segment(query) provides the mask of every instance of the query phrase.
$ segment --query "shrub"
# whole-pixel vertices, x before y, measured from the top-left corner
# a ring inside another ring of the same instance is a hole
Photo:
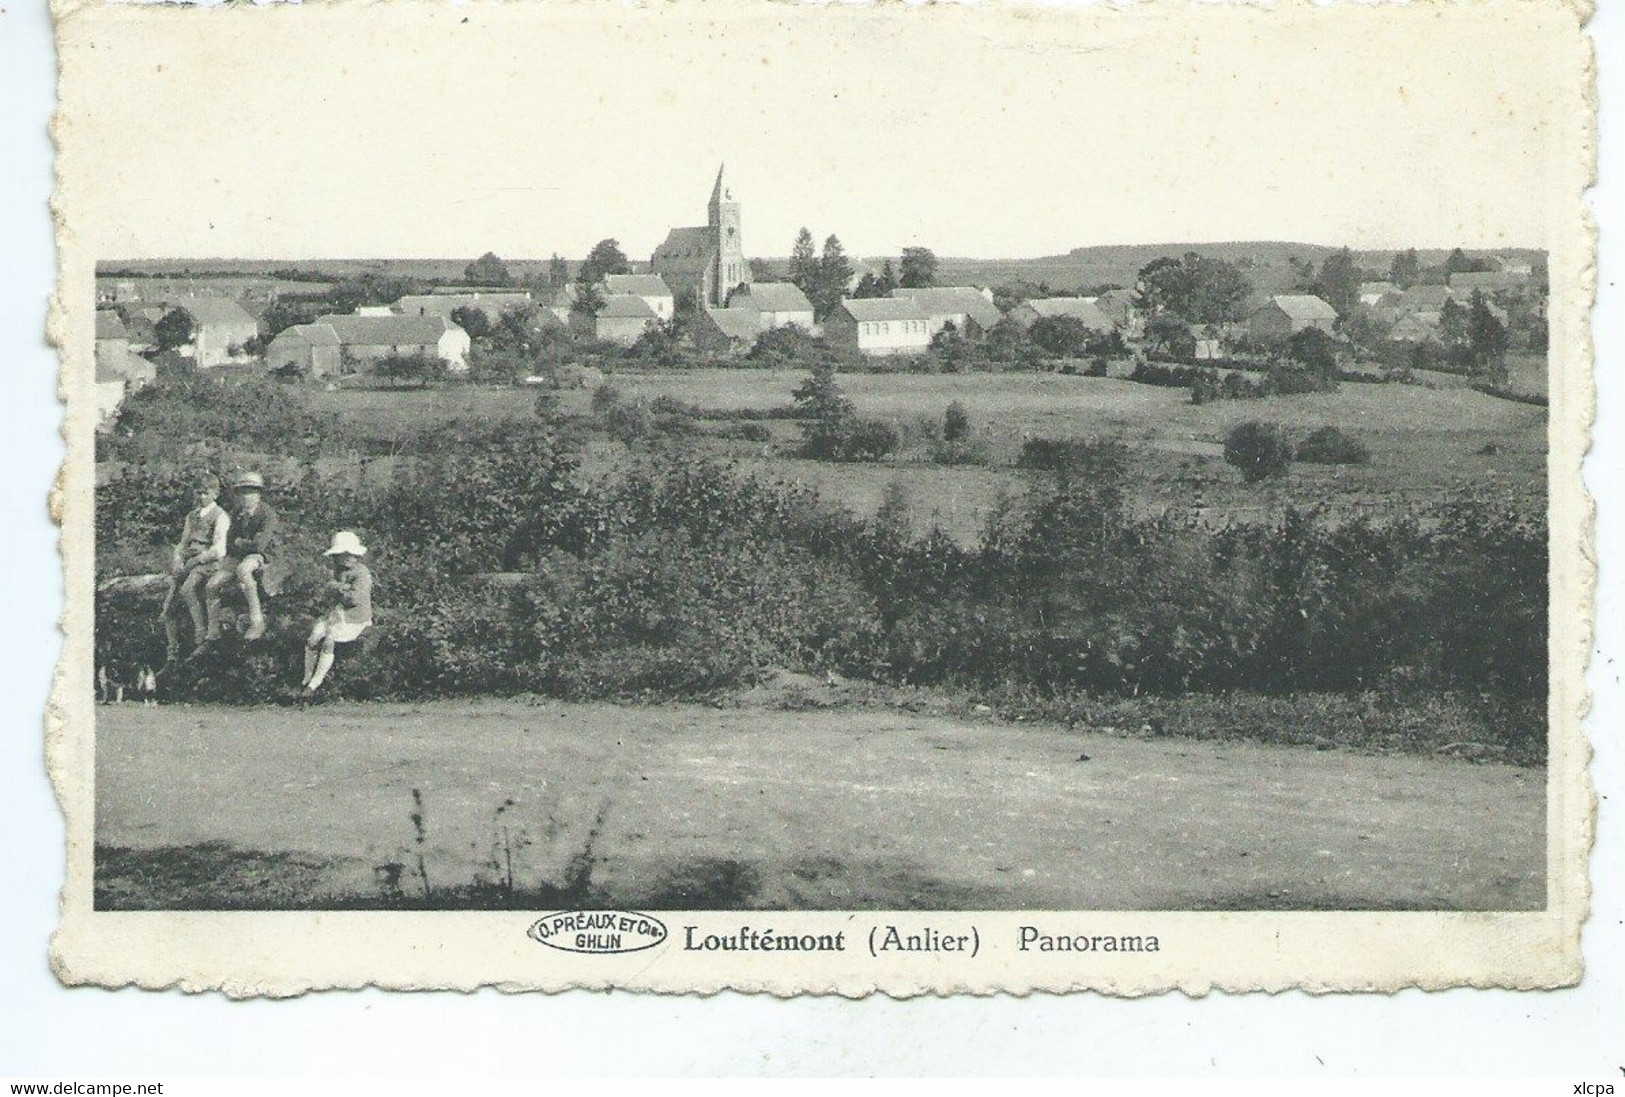
[[[1370,459],[1370,451],[1364,444],[1333,426],[1326,426],[1315,431],[1297,446],[1296,459],[1303,462],[1321,464],[1368,464]]]
[[[969,416],[963,405],[957,401],[952,401],[945,411],[943,421],[942,440],[949,443],[960,442],[969,436],[971,428]]]
[[[1293,447],[1279,427],[1259,421],[1250,421],[1238,425],[1229,432],[1224,445],[1224,457],[1227,463],[1237,468],[1247,483],[1257,483],[1266,479],[1284,476],[1289,471],[1293,455]]]

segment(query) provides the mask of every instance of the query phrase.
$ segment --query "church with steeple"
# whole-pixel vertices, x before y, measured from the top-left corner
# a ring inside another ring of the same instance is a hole
[[[673,228],[651,258],[651,271],[663,277],[675,296],[687,299],[703,307],[723,308],[733,290],[750,284],[750,272],[742,244],[740,204],[734,197],[725,179],[725,168],[719,168],[708,208],[708,223],[704,226]]]

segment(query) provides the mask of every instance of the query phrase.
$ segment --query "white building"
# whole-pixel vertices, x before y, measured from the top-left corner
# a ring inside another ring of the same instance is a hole
[[[674,316],[674,294],[660,274],[611,274],[604,277],[604,292],[606,297],[630,295],[641,298],[662,322],[669,322]]]
[[[911,298],[868,298],[864,299],[845,299],[823,322],[824,337],[833,346],[856,350],[864,355],[876,357],[924,353],[929,348],[932,333],[930,316]]]
[[[815,331],[813,305],[797,285],[786,282],[760,282],[739,288],[729,298],[729,310],[746,309],[755,312],[759,318],[759,331],[794,325],[798,326],[809,332]]]

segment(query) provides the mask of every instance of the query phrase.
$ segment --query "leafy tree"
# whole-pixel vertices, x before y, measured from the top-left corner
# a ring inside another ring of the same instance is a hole
[[[899,287],[899,278],[890,258],[884,261],[878,280],[878,287],[881,291],[880,296],[890,296],[892,292]]]
[[[556,252],[549,258],[548,269],[548,281],[551,287],[557,288],[566,285],[569,281],[569,271],[568,262]]]
[[[1301,363],[1322,378],[1335,378],[1337,369],[1338,348],[1336,340],[1326,332],[1316,327],[1306,327],[1294,333],[1287,342],[1287,353],[1292,359]]]
[[[1361,273],[1354,260],[1351,250],[1345,247],[1324,258],[1313,291],[1334,308],[1342,319],[1358,312]]]
[[[606,275],[630,273],[629,261],[615,239],[606,238],[594,245],[578,272],[578,282],[585,284],[595,284],[602,281]]]
[[[1068,316],[1041,317],[1029,328],[1029,336],[1033,343],[1049,354],[1056,357],[1080,357],[1087,354],[1095,336],[1093,329],[1076,317]]]
[[[1229,432],[1224,445],[1224,457],[1227,463],[1238,469],[1247,483],[1257,483],[1267,479],[1284,476],[1289,470],[1294,456],[1293,446],[1278,426],[1258,421],[1249,421],[1238,425]]]
[[[1175,314],[1164,312],[1155,314],[1147,321],[1144,336],[1147,346],[1175,358],[1191,358],[1195,356],[1196,344],[1195,336],[1189,324]]]
[[[1408,289],[1419,281],[1421,273],[1421,264],[1415,247],[1395,253],[1390,268],[1390,281],[1400,289]]]
[[[196,332],[196,324],[192,315],[184,309],[177,308],[168,312],[155,323],[154,328],[158,348],[160,352],[174,349],[191,342]]]
[[[577,315],[589,317],[595,316],[602,308],[605,302],[604,294],[595,281],[583,281],[579,286],[571,306],[571,312]]]
[[[408,355],[390,355],[377,361],[374,369],[376,374],[396,384],[415,382],[414,388],[424,388],[430,379],[440,372],[440,362],[422,354]]]
[[[491,332],[492,326],[486,313],[481,308],[470,306],[462,306],[451,310],[451,319],[467,333],[471,340],[486,338]]]
[[[1181,259],[1161,257],[1148,264],[1139,272],[1138,283],[1142,306],[1149,315],[1171,314],[1193,324],[1217,324],[1243,319],[1246,300],[1252,291],[1251,281],[1232,263],[1187,252]]]
[[[493,253],[489,251],[464,267],[464,277],[470,284],[485,286],[506,286],[512,284],[512,277],[505,263]]]
[[[884,287],[881,279],[872,273],[865,273],[853,291],[852,296],[859,299],[872,298],[879,298],[889,296],[889,291]]]
[[[1444,264],[1444,270],[1447,275],[1459,273],[1479,273],[1492,271],[1496,269],[1496,263],[1486,257],[1476,258],[1467,256],[1459,246],[1451,251]]]
[[[812,300],[817,292],[819,284],[819,266],[813,238],[808,228],[804,226],[800,230],[793,245],[790,264],[789,280],[799,288]]]
[[[931,249],[924,247],[905,247],[902,252],[900,267],[901,287],[906,288],[930,287],[935,284],[939,263],[938,259]]]
[[[837,236],[831,234],[824,242],[822,254],[819,260],[816,286],[817,296],[809,295],[815,307],[816,316],[827,317],[840,302],[852,277],[853,269]]]
[[[983,351],[990,362],[1013,368],[1031,368],[1037,365],[1041,357],[1041,352],[1031,340],[1027,331],[1017,322],[1007,316],[1002,318],[988,332],[982,346]]]

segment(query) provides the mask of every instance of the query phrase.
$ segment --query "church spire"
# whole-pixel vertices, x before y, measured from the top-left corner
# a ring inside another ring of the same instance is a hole
[[[715,208],[725,201],[731,201],[731,193],[725,182],[725,164],[720,164],[710,201],[711,208]]]

